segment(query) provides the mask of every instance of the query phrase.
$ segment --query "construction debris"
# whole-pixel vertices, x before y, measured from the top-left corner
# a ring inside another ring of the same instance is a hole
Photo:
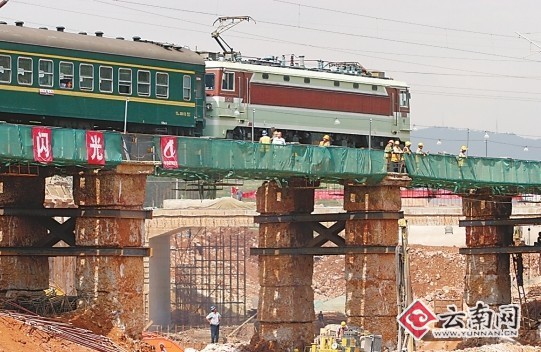
[[[69,323],[64,323],[35,315],[19,313],[12,311],[4,310],[0,312],[0,317],[6,317],[17,320],[24,324],[54,337],[73,342],[81,346],[87,347],[96,351],[103,352],[129,352],[115,345],[109,338],[95,334],[88,330],[75,327]]]

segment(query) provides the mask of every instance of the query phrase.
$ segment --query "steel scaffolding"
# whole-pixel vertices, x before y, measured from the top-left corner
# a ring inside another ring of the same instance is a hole
[[[172,324],[193,327],[208,325],[205,319],[211,305],[215,305],[222,316],[222,325],[237,325],[246,319],[247,315],[246,292],[246,232],[248,228],[233,228],[221,227],[213,228],[202,227],[198,228],[187,228],[173,237],[171,261],[173,277],[172,282]]]

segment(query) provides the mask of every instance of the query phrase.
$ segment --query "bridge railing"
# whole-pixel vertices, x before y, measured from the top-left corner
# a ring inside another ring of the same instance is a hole
[[[62,166],[72,165],[75,166],[87,164],[86,131],[82,130],[58,128],[50,128],[51,132],[51,140],[46,142],[51,144],[52,161],[47,164],[53,165]],[[3,164],[21,162],[33,163],[35,150],[32,131],[32,126],[0,123],[0,159]],[[107,165],[116,165],[123,161],[122,154],[122,139],[120,133],[105,131],[103,134],[105,141],[105,159]],[[46,147],[45,143],[42,148]]]
[[[537,161],[520,160],[505,158],[494,158],[468,157],[461,160],[455,155],[412,155],[405,156],[406,169],[411,178],[413,186],[428,186],[432,188],[444,188],[459,191],[473,188],[492,187],[508,188],[527,189],[541,187],[541,163]]]
[[[242,141],[201,139],[197,138],[178,137],[178,157],[179,169],[158,168],[158,173],[172,175],[181,173],[194,178],[204,178],[243,177],[258,178],[301,176],[332,180],[355,179],[360,181],[381,180],[387,173],[382,151],[334,147],[323,147],[308,145],[291,144],[283,146],[279,145],[253,143]],[[154,145],[159,146],[159,137],[155,137]]]
[[[152,161],[156,163],[156,174],[188,179],[217,180],[225,178],[243,178],[256,179],[285,178],[297,176],[336,182],[343,180],[354,180],[361,182],[377,183],[388,174],[383,151],[374,150],[292,144],[281,146],[231,140],[123,134],[117,132],[103,131],[105,167],[113,166],[125,161]],[[529,193],[541,193],[541,162],[500,158],[486,158],[468,157],[460,160],[454,155],[426,155],[405,155],[405,165],[414,187],[424,187],[448,189],[455,191],[465,191],[475,188],[489,187],[496,190]],[[90,167],[102,167],[89,164],[89,159],[95,144],[88,143],[90,132],[83,130],[56,128],[48,128],[52,157],[52,161],[38,162],[35,157],[36,150],[35,127],[23,125],[0,123],[0,167],[20,163],[43,165]],[[173,153],[179,166],[166,169],[162,147],[163,138],[173,138],[177,147]]]

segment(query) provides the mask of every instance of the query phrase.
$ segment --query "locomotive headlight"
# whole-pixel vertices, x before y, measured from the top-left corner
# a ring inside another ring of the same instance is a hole
[[[206,111],[212,111],[213,109],[213,107],[211,103],[206,103],[206,106],[205,104]]]

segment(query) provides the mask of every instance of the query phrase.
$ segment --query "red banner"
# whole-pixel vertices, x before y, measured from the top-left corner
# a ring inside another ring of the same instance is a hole
[[[162,164],[163,168],[168,169],[175,169],[179,167],[177,149],[178,151],[178,142],[176,137],[168,136],[161,136],[161,146]]]
[[[32,127],[32,131],[33,151],[34,161],[42,163],[49,163],[53,161],[52,140],[52,132],[50,128],[46,127]]]
[[[88,164],[95,165],[105,165],[105,143],[104,139],[103,132],[95,131],[86,131],[86,144],[87,156]]]

